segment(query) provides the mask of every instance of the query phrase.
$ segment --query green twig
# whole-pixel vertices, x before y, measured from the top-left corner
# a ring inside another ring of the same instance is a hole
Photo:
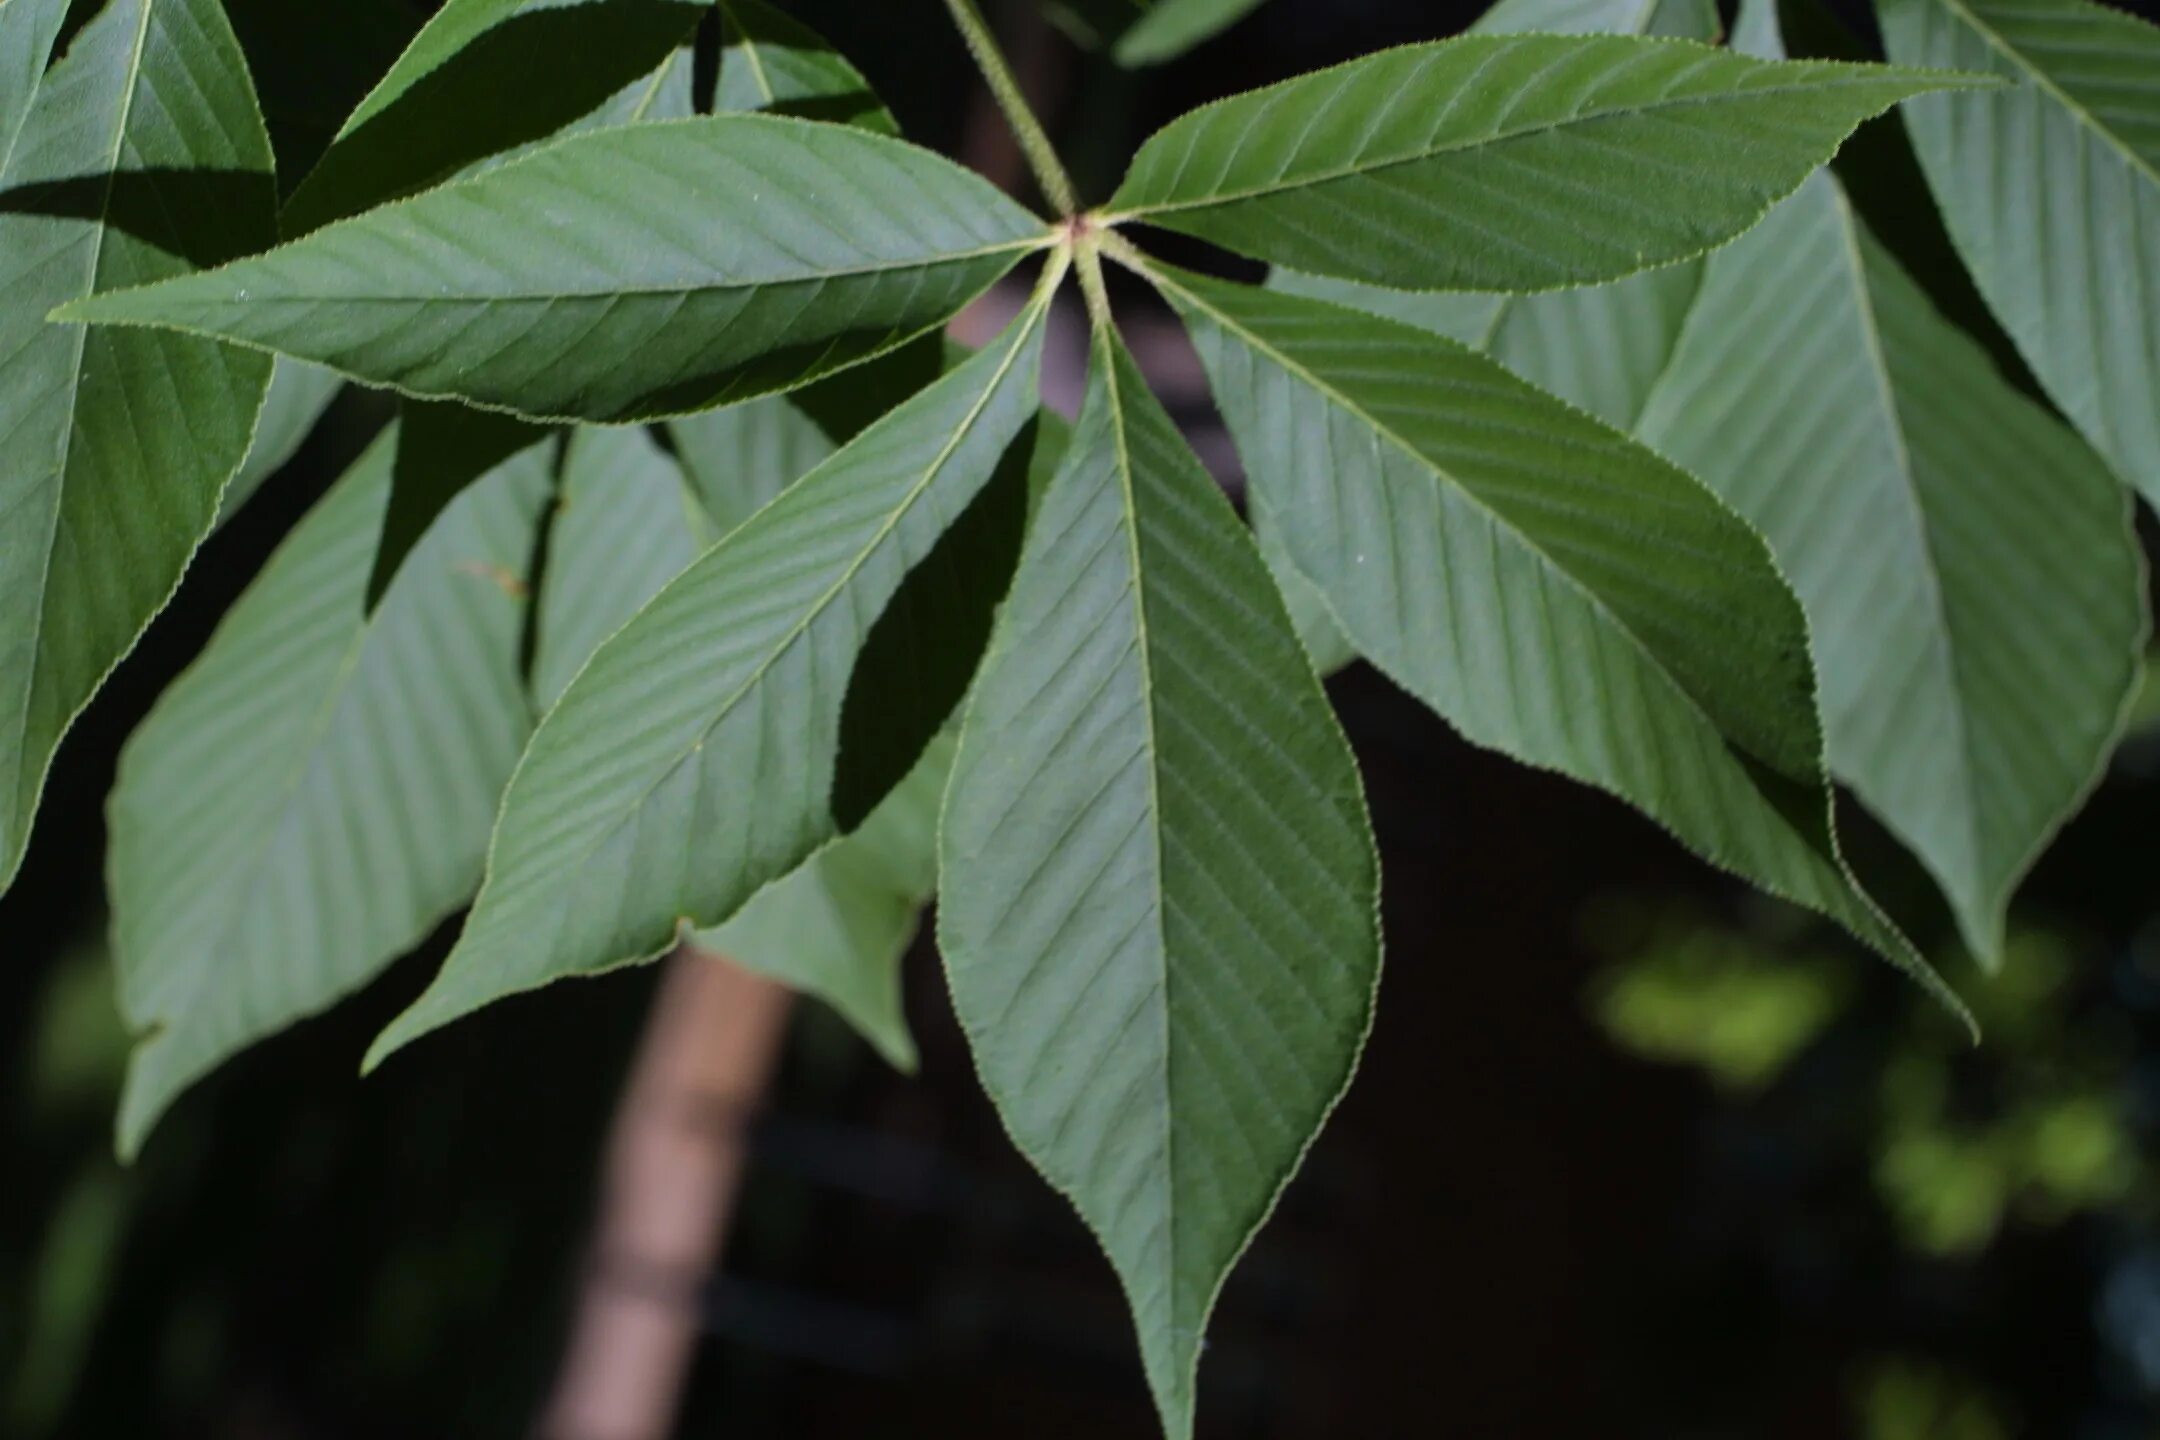
[[[1061,216],[1070,216],[1078,210],[1077,192],[1040,123],[1024,97],[990,29],[973,0],[946,0],[947,7],[1000,108],[1008,121],[1046,197]]]

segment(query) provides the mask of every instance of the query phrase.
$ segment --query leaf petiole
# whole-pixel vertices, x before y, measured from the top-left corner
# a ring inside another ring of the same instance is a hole
[[[1027,102],[988,25],[972,0],[946,0],[946,5],[990,91],[1011,127],[1047,199],[1060,216],[1073,216],[1079,208],[1076,189],[1043,128]]]

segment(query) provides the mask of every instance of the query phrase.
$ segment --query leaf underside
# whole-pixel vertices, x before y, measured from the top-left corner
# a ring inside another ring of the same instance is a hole
[[[73,313],[99,322],[179,328],[313,360],[367,383],[539,417],[616,422],[691,412],[797,386],[887,351],[942,322],[1041,243],[1042,225],[976,176],[927,151],[858,129],[761,115],[729,115],[621,127],[568,138],[512,163],[317,231],[268,253],[173,284],[94,299]]]
[[[719,8],[726,27],[714,106],[720,112],[754,111],[850,124],[877,134],[898,135],[898,124],[859,72],[819,35],[758,0],[720,0]]]
[[[2098,778],[2135,682],[2145,634],[2142,573],[2125,494],[2083,441],[2003,381],[1983,352],[1945,319],[1860,222],[1826,174],[1711,265],[1696,315],[1638,426],[1644,439],[1711,483],[1765,532],[1809,610],[1823,677],[1823,705],[1832,769],[1936,874],[1976,955],[1999,959],[2009,896],[2041,848]],[[1774,402],[1796,372],[1820,377],[1812,403]]]
[[[252,441],[244,461],[222,495],[217,523],[222,525],[296,454],[338,392],[341,382],[334,373],[299,362],[280,360],[275,362]]]
[[[89,293],[163,278],[267,244],[275,231],[270,151],[238,47],[214,0],[114,0],[86,24],[34,90],[0,175],[0,517],[0,888],[16,873],[52,755],[72,720],[172,593],[193,550],[214,523],[222,491],[245,456],[270,373],[269,361],[187,337],[48,324],[53,307]]]
[[[282,217],[285,236],[297,236],[493,162],[543,138],[645,116],[671,71],[665,65],[710,5],[698,0],[453,0],[437,13],[342,126],[326,154],[291,196]],[[680,67],[686,100],[689,66]]]
[[[2070,0],[1878,0],[1884,45],[1894,59],[2000,75],[2013,83],[2007,88],[1927,98],[1904,109],[1903,118],[1954,244],[1989,305],[2053,400],[2127,482],[2160,504],[2160,28],[2110,7]]]
[[[922,649],[903,634],[891,644],[887,613],[908,621],[926,585],[987,616],[1001,590],[993,564],[953,564],[941,547],[1024,498],[1021,485],[996,483],[1006,452],[1031,418],[1043,309],[1036,305],[996,343],[865,431],[681,573],[583,668],[537,732],[503,803],[486,882],[459,942],[432,988],[376,1042],[370,1065],[411,1039],[492,1001],[561,978],[652,956],[673,945],[679,928],[716,925],[868,813],[908,773],[960,694],[964,670],[937,697],[923,679]]]
[[[1278,272],[1270,284],[1403,320],[1482,348],[1516,372],[1637,435],[1708,483],[1762,530],[1805,603],[1817,654],[1830,766],[1938,878],[1972,950],[1986,962],[1999,956],[2006,902],[2025,868],[2094,781],[2113,743],[2144,639],[2142,568],[2121,494],[2085,445],[2007,384],[1979,350],[1939,316],[1858,219],[1835,177],[1819,173],[1745,237],[1704,261],[1598,287],[1546,295],[1419,295]],[[1735,43],[1772,56],[1782,52],[1772,5],[1743,4]]]
[[[1700,483],[1633,441],[1532,388],[1486,357],[1411,326],[1314,300],[1178,275],[1162,277],[1166,293],[1188,324],[1256,490],[1263,493],[1295,565],[1317,585],[1356,649],[1477,743],[1597,786],[1631,802],[1713,863],[1835,919],[1963,1013],[1962,1007],[1855,883],[1836,852],[1803,614],[1759,536]]]
[[[1144,144],[1109,208],[1113,216],[1182,231],[1254,258],[1318,274],[1414,289],[1543,290],[1607,280],[1696,255],[1734,238],[1831,155],[1856,125],[1908,96],[1962,82],[1960,77],[1878,66],[1765,61],[1684,41],[1612,36],[1476,35],[1391,50],[1204,107],[1167,126]]]
[[[1377,866],[1353,759],[1251,539],[1111,336],[1099,336],[1086,406],[1063,468],[1049,488],[971,701],[942,821],[939,932],[952,992],[984,1082],[1021,1150],[1073,1202],[1104,1244],[1132,1303],[1149,1381],[1169,1435],[1189,1436],[1200,1335],[1224,1276],[1266,1215],[1352,1072],[1368,1023],[1379,961]]]
[[[1263,0],[1156,0],[1118,36],[1114,54],[1121,65],[1134,66],[1151,65],[1173,59],[1225,30],[1259,7]]]
[[[372,616],[365,595],[391,485],[395,431],[380,438],[296,528],[224,621],[199,660],[170,688],[127,744],[110,804],[113,939],[123,1010],[142,1038],[130,1066],[118,1127],[122,1153],[133,1153],[157,1117],[186,1086],[233,1053],[356,990],[468,898],[480,875],[493,813],[531,725],[518,662],[527,567],[549,482],[546,446],[524,451],[464,493],[421,542]]]

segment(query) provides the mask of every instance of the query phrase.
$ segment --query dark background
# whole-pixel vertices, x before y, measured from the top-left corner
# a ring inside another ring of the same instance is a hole
[[[1363,1075],[1227,1292],[1203,1367],[1202,1435],[1259,1439],[1337,1435],[2152,1438],[2160,1427],[2160,1258],[2150,1174],[2160,1143],[2160,752],[2139,740],[2021,895],[2016,919],[2059,957],[2047,984],[2004,996],[2022,1019],[1977,1053],[1891,973],[1724,882],[1614,801],[1474,750],[1366,669],[1332,685],[1363,766],[1387,869],[1388,975]],[[547,1391],[580,1274],[604,1129],[653,987],[650,972],[559,986],[469,1019],[362,1083],[354,1075],[365,1042],[423,987],[445,936],[344,1008],[251,1051],[181,1101],[131,1170],[110,1160],[109,1121],[124,1049],[100,949],[101,803],[120,742],[283,533],[381,420],[379,404],[349,393],[299,456],[200,556],[182,591],[62,750],[29,861],[0,918],[0,1435],[300,1437],[523,1434]],[[1120,1294],[1082,1226],[1012,1151],[976,1082],[927,943],[907,963],[922,1073],[898,1077],[824,1013],[802,1007],[770,1106],[755,1122],[743,1219],[704,1294],[706,1329],[681,1434],[1146,1436],[1153,1424]],[[1414,0],[1272,0],[1254,18],[1171,68],[1124,75],[1010,8],[1012,38],[1089,195],[1103,196],[1137,140],[1188,105],[1386,44],[1452,34],[1482,7]],[[1747,1087],[1602,1022],[1599,998],[1672,951],[1676,934],[1733,951],[1702,982],[1776,969],[1825,978],[1837,1004],[1765,1081]],[[960,46],[931,2],[795,5],[858,62],[923,142],[1001,165]],[[262,78],[287,161],[319,143],[403,41],[385,9],[240,0],[231,8],[252,48],[306,23],[337,31],[340,73]],[[2115,1161],[2108,1184],[2037,1183],[1993,1141],[2032,1097],[2057,1095],[2069,1075],[2104,1120]],[[1948,1235],[1911,1220],[1910,1194],[1884,1179],[1937,1139],[1984,1155],[1913,1183],[1944,1214],[1994,1194],[2000,1215]],[[1225,453],[1165,326],[1147,359],[1210,458]],[[1945,932],[1885,842],[1859,840],[1920,934]],[[1915,1073],[1941,1091],[1916,1142],[1898,1086]],[[1990,984],[1955,956],[1944,964],[1984,1011]],[[1940,264],[1922,273],[1961,316],[1958,278]]]

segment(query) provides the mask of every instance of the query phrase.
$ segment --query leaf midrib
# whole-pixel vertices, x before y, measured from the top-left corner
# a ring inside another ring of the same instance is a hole
[[[775,103],[778,97],[766,71],[757,41],[751,34],[749,28],[743,25],[730,0],[719,0],[719,9],[722,20],[733,30],[749,63],[752,76],[766,106]]]
[[[1167,1300],[1175,1330],[1178,1262],[1176,1194],[1175,1128],[1170,1119],[1174,1107],[1173,1046],[1170,1023],[1169,947],[1164,922],[1165,847],[1163,839],[1159,744],[1151,634],[1147,620],[1144,573],[1139,537],[1139,510],[1118,368],[1117,339],[1113,331],[1097,331],[1110,409],[1131,580],[1135,637],[1146,735],[1149,821],[1156,892],[1149,898],[1159,964],[1158,982],[1162,1068],[1160,1091],[1163,1169],[1167,1177],[1164,1225],[1168,1275]],[[1178,1376],[1181,1390],[1189,1377]]]
[[[629,123],[638,123],[645,120],[664,89],[668,78],[673,72],[681,57],[681,50],[671,53],[648,78],[647,88],[631,112]]]
[[[770,647],[767,654],[719,705],[691,744],[663,767],[577,855],[567,868],[576,871],[635,817],[652,795],[693,756],[848,585],[940,475],[949,459],[999,390],[1049,308],[1047,294],[1033,302],[1032,312],[983,391],[918,481],[893,508],[840,575]],[[796,486],[788,486],[730,532],[730,538],[742,533],[758,516],[781,502]],[[730,917],[723,916],[710,921],[697,920],[697,928],[710,928]],[[489,882],[493,880],[493,857],[491,853]]]
[[[115,122],[108,154],[105,180],[86,265],[88,293],[93,293],[103,265],[109,217],[118,176],[119,160],[141,84],[143,62],[153,9],[162,0],[144,0],[127,64],[128,84]],[[32,634],[42,640],[46,610],[50,601],[52,566],[62,514],[75,430],[72,420],[65,426],[52,472],[57,491],[40,561]],[[42,659],[43,645],[38,642],[20,692],[15,731],[27,742],[31,704],[47,671]],[[72,353],[66,388],[68,412],[72,418],[80,393],[89,327],[76,324],[69,341]],[[33,795],[44,786],[44,766],[34,766],[16,776],[16,794],[11,806],[7,830],[12,831],[31,813],[22,793],[22,781],[34,777]],[[12,876],[21,858],[20,848],[9,841],[10,855],[0,859],[0,885]],[[27,130],[33,114],[26,111],[23,129]]]
[[[603,290],[568,289],[551,292],[518,291],[445,297],[441,294],[325,294],[291,291],[253,301],[257,305],[289,303],[347,306],[390,304],[421,308],[554,303],[565,301],[676,298],[785,285],[813,284],[946,266],[1011,252],[1032,252],[1056,243],[1054,236],[1040,235],[924,257],[782,276],[674,286],[651,285],[620,287]],[[81,298],[85,301],[121,299],[215,275],[218,271],[207,271]],[[211,335],[228,343],[247,343],[185,324],[130,316],[109,321]],[[250,265],[263,255],[232,262],[234,266]],[[312,235],[294,243],[305,246],[315,239]],[[317,233],[328,237],[336,226]],[[338,224],[353,224],[362,216]],[[65,309],[82,302],[72,300]]]
[[[1380,160],[1343,165],[1296,178],[1183,200],[1166,200],[1108,212],[1097,217],[1099,223],[1109,225],[1193,209],[1209,208],[1321,185],[1548,133],[1577,125],[1689,107],[1724,104],[1766,96],[1819,93],[1831,86],[1780,84],[1735,91],[1657,100],[1633,106],[1612,106],[1439,145]],[[1827,68],[1858,69],[1835,62],[1755,62],[1759,65],[1804,64]],[[1881,77],[1853,77],[1844,84],[1881,84]],[[1691,40],[1645,40],[1644,44],[1699,45]],[[1719,53],[1713,47],[1698,46],[1711,54]]]
[[[1147,273],[1160,284],[1177,291],[1258,352],[1359,421],[1486,516],[1546,566],[1572,592],[1599,613],[1672,688],[1710,731],[1728,744],[1730,739],[1693,693],[1664,663],[1653,648],[1598,594],[1529,535],[1450,472],[1364,408],[1201,297],[1151,267]],[[1724,503],[1704,482],[1688,476],[1716,504]],[[1422,339],[1451,343],[1414,327],[1403,326]],[[1820,771],[1822,742],[1818,733],[1815,747]],[[1660,455],[1658,460],[1679,470],[1678,465]],[[1380,325],[1400,324],[1369,316]],[[1501,363],[1489,356],[1480,356],[1496,366]]]
[[[2067,91],[2037,62],[1960,0],[1933,0],[1958,19],[1990,48],[2010,62],[2053,98],[2151,183],[2160,187],[2160,172],[2086,106]],[[1921,5],[1931,0],[1914,0]]]
[[[1931,520],[1921,499],[1906,434],[1904,413],[1891,377],[1857,231],[1858,221],[1841,186],[1831,181],[1840,241],[1865,342],[1868,372],[1878,393],[1896,457],[1897,494],[1907,502],[1924,563],[1920,567],[1935,625],[1934,649],[1947,672],[1948,686],[1955,698],[1950,717],[1959,774],[1965,778],[1959,794],[1963,822],[1975,869],[1983,869],[1983,847],[1976,801],[1977,784],[1968,716],[1970,702],[1944,590]]]

